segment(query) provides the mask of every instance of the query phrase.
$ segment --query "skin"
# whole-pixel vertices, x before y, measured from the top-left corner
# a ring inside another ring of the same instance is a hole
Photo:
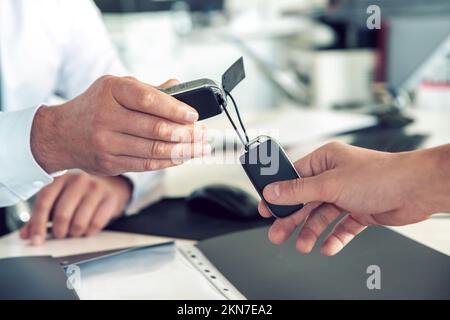
[[[275,244],[282,244],[299,228],[296,243],[297,250],[304,254],[310,253],[318,239],[328,226],[336,220],[340,219],[334,228],[321,245],[321,253],[328,256],[335,255],[341,250],[358,234],[368,226],[375,224],[397,226],[415,223],[428,219],[433,213],[450,213],[450,144],[432,149],[401,153],[392,153],[380,152],[354,147],[339,143],[329,143],[294,163],[302,178],[268,185],[263,192],[264,199],[270,203],[283,205],[305,203],[305,207],[288,217],[275,220],[269,231],[269,240]],[[264,202],[260,202],[259,213],[266,218],[272,216]]]
[[[31,149],[34,157],[41,167],[49,173],[67,169],[77,168],[91,174],[106,176],[114,176],[126,172],[137,172],[157,170],[180,164],[186,159],[207,154],[211,151],[211,147],[204,143],[205,131],[203,127],[194,125],[199,116],[195,109],[163,93],[156,88],[129,77],[104,76],[96,81],[81,95],[61,105],[52,107],[40,107],[34,119],[31,132]]]
[[[69,173],[63,176],[56,178],[54,182],[39,192],[34,205],[31,220],[19,231],[22,239],[30,240],[32,245],[41,245],[46,239],[48,222],[53,221],[52,232],[55,238],[91,236],[103,229],[110,221],[119,217],[123,214],[125,208],[130,199],[132,187],[129,181],[123,177],[97,177],[84,173]]]
[[[21,238],[29,240],[34,245],[41,245],[46,240],[48,223],[52,221],[52,233],[57,238],[89,236],[101,230],[112,220],[121,216],[131,197],[132,187],[127,179],[117,175],[124,172],[156,170],[179,164],[189,158],[208,154],[212,148],[203,142],[206,135],[205,127],[194,124],[198,117],[197,112],[192,108],[162,93],[156,89],[174,86],[178,81],[171,79],[157,88],[149,86],[129,77],[122,78],[107,76],[98,80],[82,95],[62,105],[38,110],[34,120],[31,138],[32,151],[38,163],[49,173],[65,169],[76,168],[98,175],[115,175],[110,177],[95,176],[83,172],[67,174],[58,178],[38,194],[34,205],[31,219],[20,231]]]

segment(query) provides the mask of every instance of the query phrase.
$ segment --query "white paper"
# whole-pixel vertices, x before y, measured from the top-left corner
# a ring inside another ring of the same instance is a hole
[[[94,299],[174,299],[178,300],[189,299],[202,299],[221,300],[226,299],[203,275],[196,270],[176,248],[174,244],[169,244],[135,251],[90,262],[80,265],[80,275],[77,292],[81,300]]]
[[[147,245],[151,245],[165,242],[173,240],[169,238],[128,233],[111,231],[103,231],[93,236],[78,238],[54,239],[47,240],[43,245],[37,246],[31,246],[29,240],[21,240],[17,231],[0,238],[0,258],[23,256],[27,256],[50,255],[56,257],[80,254],[85,253],[140,246]],[[176,241],[180,243],[187,244],[193,243],[188,241]]]

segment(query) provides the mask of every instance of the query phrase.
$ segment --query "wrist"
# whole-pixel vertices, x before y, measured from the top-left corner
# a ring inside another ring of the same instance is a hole
[[[51,107],[42,106],[37,111],[34,117],[31,132],[30,145],[31,143],[31,151],[37,163],[48,173],[52,173],[72,168],[71,163],[62,140],[63,134],[62,136],[63,130],[61,130],[63,117],[61,114],[61,106]]]
[[[416,160],[417,164],[416,168],[421,168],[416,174],[421,176],[421,187],[423,190],[423,197],[422,201],[427,204],[427,208],[430,208],[430,213],[450,213],[450,145],[439,147],[416,152]]]
[[[113,191],[114,195],[118,202],[117,203],[118,207],[117,210],[117,214],[115,214],[114,218],[117,218],[121,216],[130,202],[132,197],[133,187],[133,183],[126,177],[119,175],[120,176],[104,177],[100,177],[100,179],[105,179],[111,187]]]

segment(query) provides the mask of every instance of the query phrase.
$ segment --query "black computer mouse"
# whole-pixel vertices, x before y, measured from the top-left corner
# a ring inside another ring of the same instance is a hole
[[[187,204],[189,208],[196,212],[216,217],[237,220],[254,220],[260,218],[257,208],[258,202],[253,196],[238,188],[227,185],[216,184],[218,185],[211,185],[200,188],[192,192],[190,196],[186,198]]]

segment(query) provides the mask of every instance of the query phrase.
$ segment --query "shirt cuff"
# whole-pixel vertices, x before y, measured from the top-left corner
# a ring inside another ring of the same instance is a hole
[[[129,179],[133,186],[133,190],[131,198],[129,203],[125,211],[125,215],[132,215],[137,213],[143,208],[147,206],[152,203],[156,202],[161,199],[164,193],[163,180],[164,173],[160,170],[161,171],[157,171],[138,173],[125,173],[121,175]]]
[[[39,107],[10,112],[5,112],[0,115],[0,139],[2,146],[0,149],[0,183],[4,185],[8,190],[22,200],[26,200],[32,196],[45,186],[53,182],[53,177],[43,170],[35,160],[31,150],[31,144],[30,140],[33,121],[35,115],[40,106]]]

